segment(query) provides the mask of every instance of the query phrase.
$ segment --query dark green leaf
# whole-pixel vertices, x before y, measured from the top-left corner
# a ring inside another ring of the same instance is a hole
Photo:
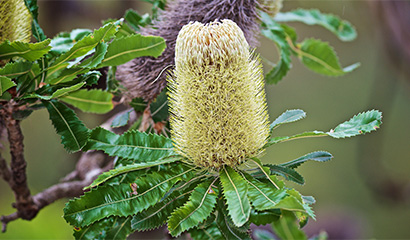
[[[290,168],[296,168],[305,162],[311,160],[321,162],[323,162],[331,160],[333,157],[331,154],[325,151],[317,151],[305,155],[294,160],[287,162],[288,163],[279,164],[280,166]]]
[[[115,66],[123,64],[135,58],[143,56],[149,56],[158,57],[162,53],[166,46],[164,38],[153,36],[143,36],[138,34],[134,34],[126,37],[117,38],[110,43],[108,47],[107,52],[103,61],[98,67],[99,68],[106,66]]]
[[[280,189],[284,186],[283,182],[277,180],[276,177],[270,174],[270,170],[269,167],[267,167],[263,166],[261,162],[258,158],[255,157],[248,160],[252,161],[255,165],[256,164],[260,171],[259,170],[257,175],[261,175],[261,176],[272,184],[272,187],[275,187],[276,189]]]
[[[8,77],[9,78],[13,78],[26,74],[31,70],[32,64],[31,62],[26,62],[20,61],[22,62],[11,62],[7,64],[2,68],[0,68],[0,76]]]
[[[153,172],[145,177],[137,178],[133,184],[121,184],[114,186],[102,186],[85,193],[82,197],[70,201],[64,209],[64,217],[66,221],[75,226],[79,227],[83,227],[109,216],[131,216],[143,211],[154,205],[163,198],[165,194],[169,191],[176,182],[192,178],[195,174],[194,169],[185,167],[181,165],[177,165],[168,171]]]
[[[126,11],[124,18],[127,23],[136,30],[138,30],[141,28],[139,27],[143,27],[147,24],[141,20],[144,18],[135,11],[131,9],[130,9]]]
[[[202,222],[207,219],[210,214],[211,214],[215,207],[216,201],[218,194],[218,189],[213,185],[216,179],[214,180],[209,180],[198,185],[194,190],[190,196],[188,201],[184,205],[173,212],[168,220],[168,227],[169,231],[172,236],[179,236],[183,232],[197,226]]]
[[[59,98],[64,96],[70,93],[71,92],[79,90],[85,83],[83,82],[76,84],[69,87],[60,88],[58,89],[49,96],[45,95],[41,95],[37,94],[36,93],[25,96],[24,98],[36,98],[44,100],[50,100],[55,98]]]
[[[131,227],[131,217],[119,217],[113,216],[111,217],[105,218],[88,226],[81,228],[75,229],[74,236],[77,239],[91,240],[116,239],[126,239],[128,235],[132,232]]]
[[[281,176],[288,180],[295,182],[302,185],[305,183],[304,178],[297,172],[294,169],[285,167],[280,165],[275,165],[268,164],[264,165],[267,166],[270,168],[271,174],[273,174]]]
[[[10,88],[14,86],[16,86],[16,84],[9,78],[4,76],[0,76],[0,96],[6,91]]]
[[[270,131],[279,126],[282,124],[294,122],[302,119],[306,117],[306,113],[302,110],[298,109],[293,109],[295,110],[288,110],[283,113],[278,117],[274,120],[270,126]]]
[[[217,222],[214,222],[208,226],[204,227],[200,227],[190,230],[189,232],[193,240],[200,240],[204,239],[215,240],[220,240],[225,239],[218,227],[216,223]]]
[[[267,230],[263,229],[256,229],[253,231],[253,235],[255,239],[256,240],[274,240],[276,239],[275,235],[271,232]]]
[[[45,54],[51,49],[50,42],[50,38],[41,42],[35,43],[27,43],[15,41],[13,42],[6,40],[0,44],[0,59],[10,59],[13,57],[20,57],[24,58],[29,61],[34,61],[40,58]]]
[[[227,202],[228,211],[235,225],[239,227],[245,224],[249,219],[250,211],[251,207],[247,196],[248,190],[248,184],[235,170],[228,166],[224,166],[220,171],[220,179],[222,184],[223,190],[223,194]]]
[[[350,137],[370,132],[375,130],[379,128],[382,122],[382,113],[377,110],[371,110],[366,112],[360,113],[356,115],[349,120],[339,125],[333,130],[329,131],[327,134],[332,137],[337,138],[341,138]]]
[[[192,191],[182,193],[180,192],[175,192],[163,200],[153,206],[142,212],[134,216],[131,223],[132,225],[132,229],[140,231],[152,230],[157,228],[165,224],[167,220],[175,209],[183,205],[188,200],[189,196],[192,192]]]
[[[90,90],[82,89],[77,91],[70,93],[64,96],[60,97],[60,101],[61,100],[77,108],[78,108],[84,112],[99,113],[99,114],[106,113],[113,109],[113,104],[112,100],[113,96],[111,93],[103,91],[99,89],[92,89]]]
[[[51,84],[54,85],[68,82],[76,78],[78,75],[86,73],[90,70],[86,69],[80,68],[73,68],[69,69],[64,67],[68,67],[67,66],[66,62],[65,64],[61,64],[58,66],[63,68],[61,69],[57,68],[52,70],[51,73],[53,73],[52,75],[48,76],[46,82]]]
[[[89,130],[85,126],[77,117],[74,111],[69,108],[65,105],[55,100],[49,101],[43,101],[43,103],[47,109],[49,113],[50,119],[57,132],[61,137],[62,143],[68,152],[75,152],[80,150],[87,142],[89,134]]]
[[[220,197],[218,201],[217,207],[218,213],[216,222],[218,227],[220,231],[227,240],[251,240],[251,238],[249,234],[250,230],[249,229],[249,223],[244,224],[242,227],[238,227],[233,223],[231,218],[229,216],[228,211],[224,202],[222,198]]]
[[[175,162],[179,160],[183,157],[177,155],[156,160],[157,161],[152,161],[137,163],[132,164],[116,168],[111,170],[107,172],[102,173],[91,185],[85,188],[86,189],[94,187],[99,185],[112,178],[122,174],[147,168],[160,165],[161,164],[165,164]]]
[[[90,71],[80,76],[75,80],[78,82],[85,82],[86,84],[86,86],[90,86],[94,85],[98,83],[98,81],[102,75],[101,72],[97,71]]]
[[[262,211],[268,209],[273,209],[277,203],[279,203],[283,198],[287,196],[286,189],[278,189],[270,184],[259,181],[250,175],[246,173],[240,173],[243,175],[249,186],[248,191],[248,196],[250,201],[257,211]]]
[[[107,51],[107,47],[108,47],[107,43],[103,42],[100,42],[96,47],[93,56],[85,60],[80,64],[76,67],[85,68],[95,68],[100,64],[104,57]]]
[[[142,112],[146,109],[147,105],[147,103],[141,98],[135,98],[131,101],[130,106],[133,107],[136,112]]]
[[[42,29],[39,25],[38,22],[38,11],[37,0],[24,0],[26,6],[30,12],[33,18],[32,21],[32,32],[35,38],[39,41],[43,41],[47,38]]]
[[[265,12],[261,12],[262,26],[264,29],[261,30],[261,33],[270,40],[274,41],[278,48],[280,53],[280,60],[273,69],[269,71],[265,77],[267,84],[275,84],[279,82],[287,73],[291,67],[291,49],[288,42],[287,42],[285,30],[281,26],[281,25],[277,23]]]
[[[110,156],[116,156],[124,158],[133,159],[137,160],[137,162],[148,162],[170,156],[175,154],[172,149],[172,143],[171,139],[155,134],[148,134],[133,130],[127,132],[122,135],[118,135],[102,128],[97,128],[92,131],[88,144],[84,148],[88,150],[102,150]]]
[[[281,214],[281,211],[277,209],[273,209],[275,210],[270,210],[260,211],[252,210],[251,213],[250,218],[250,222],[258,226],[263,225],[269,224],[273,222],[274,221],[278,220]]]
[[[329,30],[337,36],[340,40],[345,41],[349,41],[353,40],[358,36],[354,28],[348,21],[342,20],[338,17],[334,15],[321,13],[319,10],[315,9],[308,10],[304,9],[298,9],[288,12],[280,12],[275,15],[274,20],[281,22],[296,21],[302,22],[309,25],[319,25]]]
[[[162,91],[150,105],[150,109],[152,118],[154,121],[155,122],[159,122],[163,121],[167,119],[169,114],[168,113],[168,100],[166,92],[167,92],[166,89]]]
[[[22,110],[18,111],[14,111],[12,114],[13,118],[17,120],[21,120],[20,121],[25,119],[29,116],[30,116],[33,111],[34,110]]]
[[[130,118],[130,113],[134,110],[130,110],[116,116],[112,122],[111,125],[112,128],[117,128],[122,127],[127,125]]]
[[[326,43],[316,39],[305,39],[301,44],[300,51],[298,53],[306,67],[315,72],[329,76],[340,76],[352,71],[361,65],[356,63],[342,69],[339,62],[338,58],[333,48]]]
[[[291,240],[307,239],[306,235],[299,229],[299,225],[297,221],[297,219],[294,213],[289,211],[282,211],[282,214],[279,220],[274,222],[273,225],[274,230],[277,235],[282,239]]]

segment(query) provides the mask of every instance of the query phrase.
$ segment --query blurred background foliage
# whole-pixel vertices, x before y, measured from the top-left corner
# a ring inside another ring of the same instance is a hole
[[[335,78],[325,77],[309,71],[297,61],[293,61],[292,71],[277,85],[269,85],[266,89],[271,121],[287,109],[301,108],[309,114],[305,120],[277,129],[275,135],[287,135],[307,130],[329,130],[358,112],[374,108],[383,112],[383,125],[377,132],[351,139],[342,140],[327,138],[303,140],[281,144],[270,148],[262,159],[266,163],[276,163],[288,161],[315,150],[325,150],[334,154],[334,160],[323,164],[313,163],[304,165],[300,170],[306,181],[305,187],[295,186],[303,195],[313,195],[317,201],[314,207],[318,220],[309,222],[304,230],[310,235],[326,229],[331,239],[355,239],[359,238],[410,239],[409,221],[410,217],[410,134],[410,60],[405,54],[410,45],[410,23],[409,16],[402,15],[400,21],[393,23],[398,29],[394,29],[386,23],[400,16],[383,4],[395,4],[401,2],[410,10],[410,1],[350,1],[346,0],[318,1],[284,1],[283,11],[299,8],[317,8],[323,12],[332,13],[351,22],[358,31],[358,38],[352,42],[341,42],[331,33],[320,27],[291,23],[297,30],[300,39],[314,37],[328,42],[336,49],[343,67],[356,62],[362,63],[360,68],[342,77]],[[48,118],[46,109],[36,112],[22,123],[28,168],[28,180],[33,195],[53,184],[72,170],[79,155],[66,153]],[[76,28],[98,28],[104,19],[122,17],[127,9],[132,8],[141,13],[150,12],[150,5],[140,0],[38,0],[40,17],[39,21],[48,37]],[[72,239],[72,230],[62,217],[65,200],[60,200],[41,211],[35,219],[29,222],[20,219],[9,224],[6,234],[0,234],[0,239]],[[0,213],[5,214],[12,213],[13,194],[5,183],[0,181]],[[261,38],[258,50],[266,58],[274,62],[277,58],[277,51],[273,42]],[[90,129],[103,122],[107,117],[78,113]],[[394,41],[397,31],[406,41]],[[399,24],[407,27],[407,32],[400,32]],[[405,12],[402,5],[395,8]]]

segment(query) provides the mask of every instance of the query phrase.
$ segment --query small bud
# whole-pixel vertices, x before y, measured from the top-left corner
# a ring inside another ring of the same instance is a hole
[[[6,40],[13,41],[29,42],[31,35],[31,26],[32,18],[30,13],[25,5],[24,0],[0,0],[0,43]]]
[[[256,55],[252,53],[241,29],[232,20],[223,20],[220,22],[216,21],[205,25],[197,22],[187,24],[181,30],[176,41],[175,54],[175,69],[172,75],[168,78],[171,134],[177,152],[186,157],[197,166],[217,169],[224,165],[235,166],[242,163],[246,158],[257,156],[266,142],[269,135],[268,116],[266,109],[266,105],[262,67]]]

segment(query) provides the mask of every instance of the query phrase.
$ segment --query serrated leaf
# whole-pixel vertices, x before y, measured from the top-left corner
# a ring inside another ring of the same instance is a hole
[[[156,160],[176,154],[172,150],[173,145],[171,139],[155,134],[148,134],[133,130],[127,132],[122,135],[118,135],[102,128],[97,128],[92,130],[89,141],[85,148],[88,150],[101,150],[111,156],[116,156],[129,159],[134,159],[138,162],[146,162]]]
[[[143,27],[147,24],[142,21],[143,19],[141,15],[140,15],[135,11],[131,9],[127,10],[124,16],[125,21],[136,30],[139,30],[141,26]]]
[[[333,130],[327,132],[328,135],[335,138],[341,138],[350,137],[371,132],[379,128],[382,122],[382,113],[377,110],[373,110],[361,113],[356,115],[349,120],[340,124]]]
[[[83,61],[81,64],[77,65],[77,67],[84,68],[91,68],[89,69],[95,68],[99,65],[104,58],[105,55],[107,51],[108,45],[108,44],[104,42],[100,42],[96,47],[93,56]]]
[[[224,202],[221,197],[218,201],[217,207],[218,213],[216,221],[218,227],[220,231],[227,240],[251,240],[251,238],[249,234],[249,224],[247,223],[242,226],[243,227],[238,227],[233,223],[231,218],[229,216],[228,211]]]
[[[4,94],[3,93],[9,89],[14,86],[16,86],[16,84],[9,78],[4,76],[0,76],[0,96]]]
[[[243,175],[249,186],[248,191],[248,196],[250,201],[257,211],[261,211],[275,208],[275,205],[280,202],[283,198],[287,196],[286,189],[278,189],[270,184],[265,183],[261,182],[254,178],[250,175],[246,173],[240,173]]]
[[[33,63],[29,62],[19,61],[21,62],[11,62],[7,64],[2,68],[0,68],[0,76],[2,76],[10,78],[15,78],[21,75],[27,74],[31,69]]]
[[[88,35],[92,33],[92,31],[88,29],[74,29],[70,32],[64,32],[60,33],[55,37],[52,39],[50,44],[53,48],[49,52],[56,54],[60,54],[64,53],[68,51],[73,47],[75,43],[79,41]]]
[[[291,240],[307,239],[306,234],[305,236],[304,232],[299,229],[299,225],[296,218],[295,214],[289,211],[282,211],[282,214],[279,220],[274,222],[273,225],[274,230],[277,235],[278,236],[282,239]]]
[[[267,180],[277,189],[282,189],[284,185],[283,183],[277,180],[275,176],[271,175],[270,176],[270,171],[269,167],[265,167],[258,158],[255,157],[248,160],[252,161],[255,165],[256,164],[260,171],[258,173],[264,177]]]
[[[75,92],[66,95],[60,98],[60,100],[65,102],[83,111],[83,112],[100,113],[98,114],[106,113],[113,109],[113,101],[112,103],[113,94],[108,92],[103,91],[99,89],[92,89],[90,90],[82,89]]]
[[[82,197],[70,201],[64,209],[64,217],[66,221],[72,225],[79,227],[83,227],[109,216],[123,216],[125,217],[133,215],[145,210],[154,205],[169,191],[176,182],[192,178],[195,173],[194,169],[185,167],[181,165],[177,165],[168,171],[153,172],[147,176],[136,179],[134,183],[130,184],[121,184],[114,186],[102,186],[85,193]]]
[[[80,76],[75,80],[78,82],[85,82],[86,84],[86,86],[90,86],[94,85],[98,83],[98,81],[102,75],[101,72],[97,71],[90,71]]]
[[[275,42],[277,46],[280,53],[280,59],[276,66],[267,73],[265,77],[267,84],[275,84],[279,82],[287,73],[291,67],[291,49],[287,41],[286,36],[285,30],[281,26],[281,25],[275,22],[268,14],[264,12],[260,12],[261,17],[262,21],[262,27],[265,27],[261,31],[262,34],[269,39]]]
[[[59,67],[59,65],[76,58],[82,56],[86,54],[95,47],[96,47],[99,42],[103,40],[107,40],[111,38],[116,32],[116,27],[115,23],[109,23],[96,30],[91,34],[83,38],[75,44],[73,46],[70,50],[59,56],[55,61],[55,62],[50,65],[49,70],[54,69]]]
[[[264,166],[268,166],[270,169],[271,174],[273,174],[278,175],[283,177],[287,180],[289,180],[302,185],[305,183],[304,178],[297,172],[294,169],[285,167],[280,165],[277,165],[267,164]]]
[[[47,77],[45,82],[54,85],[68,82],[76,78],[78,75],[87,73],[89,71],[88,69],[78,68],[72,68],[68,69],[66,68],[68,64],[66,63],[62,63],[56,68],[55,68],[50,72],[53,74],[48,77]]]
[[[261,211],[257,211],[253,209],[251,212],[250,218],[250,222],[258,226],[263,225],[269,224],[273,222],[274,221],[278,220],[281,214],[281,211],[277,209]]]
[[[162,53],[166,46],[164,38],[153,36],[143,36],[138,34],[134,34],[129,36],[116,39],[111,42],[108,47],[107,52],[104,59],[98,67],[99,68],[106,66],[117,66],[125,63],[135,58],[143,56],[149,56],[158,57]]]
[[[245,224],[249,220],[250,210],[251,209],[248,197],[247,198],[248,188],[248,184],[235,170],[228,166],[224,166],[219,172],[220,176],[220,180],[222,184],[223,190],[223,194],[227,202],[227,206],[228,212],[232,219],[235,225],[239,227]]]
[[[210,214],[211,214],[215,207],[216,201],[218,194],[218,189],[212,186],[216,180],[209,180],[200,184],[196,187],[194,189],[188,200],[184,205],[173,212],[168,220],[168,227],[169,231],[172,236],[179,236],[183,232],[197,226],[202,222],[207,219]]]
[[[290,195],[284,198],[275,206],[277,209],[286,210],[294,212],[306,212],[306,210],[304,206],[303,205],[302,200],[297,199],[297,197]],[[289,189],[287,192],[289,193]]]
[[[101,240],[106,239],[126,239],[129,234],[133,232],[131,228],[131,217],[117,217],[113,216],[108,218],[105,218],[101,220],[83,228],[75,229],[74,233],[74,237],[77,239]]]
[[[213,222],[212,224],[206,227],[202,227],[193,229],[189,231],[190,235],[191,236],[193,240],[200,240],[204,239],[215,240],[221,240],[225,239],[217,226],[216,222]]]
[[[290,168],[296,168],[307,161],[311,160],[314,161],[323,162],[331,160],[333,157],[329,152],[323,151],[317,151],[315,152],[309,153],[305,155],[291,161],[285,163],[279,164],[280,166]]]
[[[280,12],[275,15],[274,20],[279,22],[283,22],[294,21],[302,22],[309,25],[319,25],[329,30],[337,36],[340,40],[345,41],[350,41],[354,40],[357,36],[357,34],[354,28],[348,21],[340,19],[339,17],[331,14],[325,14],[316,9],[307,10],[305,9],[298,9],[288,12]]]
[[[105,172],[98,176],[98,178],[89,186],[84,189],[87,189],[92,188],[101,184],[110,179],[122,174],[140,170],[143,169],[164,164],[176,162],[176,161],[181,160],[182,156],[170,156],[172,157],[167,157],[153,161],[137,163],[132,164],[116,168],[111,170],[107,172]]]
[[[57,132],[61,137],[62,143],[68,152],[75,152],[81,150],[83,146],[87,143],[89,132],[88,128],[78,119],[74,111],[69,108],[65,105],[55,100],[49,101],[42,101],[44,105],[47,109],[49,113],[50,119]]]
[[[112,122],[111,125],[112,128],[117,128],[122,127],[127,125],[130,118],[130,114],[133,110],[132,109],[130,110],[125,112],[121,114],[116,116]]]
[[[134,216],[131,223],[132,229],[140,231],[152,230],[157,228],[165,224],[167,219],[171,216],[172,212],[178,207],[182,206],[188,200],[189,196],[192,192],[192,191],[182,193],[180,192],[175,192],[173,193],[165,199],[144,211]]]
[[[26,6],[30,12],[33,18],[32,21],[32,33],[35,38],[39,41],[42,41],[46,39],[47,38],[42,29],[39,25],[38,22],[38,11],[37,0],[24,0]]]
[[[6,40],[0,44],[0,59],[9,59],[13,57],[20,57],[24,58],[29,61],[34,61],[40,58],[48,52],[52,48],[49,46],[50,38],[41,42],[35,43],[26,43],[17,41],[11,42]]]
[[[25,96],[24,99],[29,98],[37,98],[43,100],[51,100],[51,99],[63,97],[63,96],[68,94],[71,92],[79,90],[85,83],[83,82],[76,84],[69,87],[60,88],[58,89],[49,96],[45,95],[41,95],[37,94],[36,93]]]
[[[352,71],[361,65],[357,63],[344,68],[341,68],[338,58],[334,49],[325,42],[315,39],[306,39],[301,43],[299,55],[303,64],[311,70],[320,74],[331,76],[340,76]]]
[[[298,109],[293,109],[295,110],[287,110],[274,120],[270,126],[270,131],[271,131],[275,128],[283,124],[288,123],[294,122],[302,119],[306,117],[306,113],[302,110]]]

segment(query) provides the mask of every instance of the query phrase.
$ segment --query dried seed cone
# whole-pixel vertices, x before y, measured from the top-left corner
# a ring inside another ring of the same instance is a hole
[[[0,43],[6,40],[12,41],[16,41],[29,42],[31,35],[31,15],[24,3],[24,0],[0,0]]]
[[[241,29],[232,20],[223,20],[219,22],[215,21],[205,25],[198,22],[186,24],[181,30],[176,41],[175,54],[175,68],[172,74],[168,79],[169,95],[171,134],[177,152],[185,156],[197,166],[217,169],[224,165],[235,166],[243,162],[246,158],[258,155],[267,140],[269,133],[262,69],[259,59],[252,53]]]

